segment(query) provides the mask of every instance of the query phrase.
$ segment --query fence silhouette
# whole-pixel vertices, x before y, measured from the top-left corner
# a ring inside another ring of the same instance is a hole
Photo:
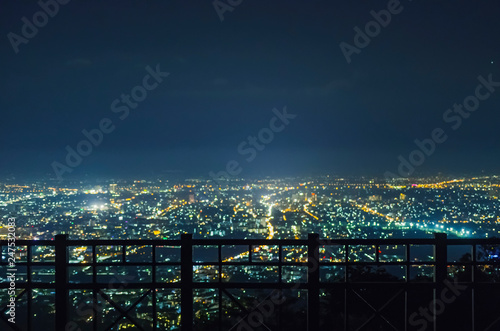
[[[77,330],[83,319],[73,320],[76,308],[72,295],[76,290],[89,293],[92,308],[89,318],[83,321],[88,330],[115,330],[125,319],[130,327],[140,330],[164,329],[168,321],[170,330],[258,330],[262,329],[313,330],[450,330],[452,326],[459,325],[461,330],[500,330],[500,306],[498,298],[500,279],[499,239],[447,239],[446,234],[436,233],[433,239],[320,239],[317,234],[310,234],[307,239],[298,240],[264,239],[193,239],[192,234],[182,234],[180,240],[68,240],[66,235],[57,235],[54,241],[42,240],[17,240],[17,264],[16,299],[25,302],[25,319],[18,315],[16,325],[8,322],[7,295],[0,296],[2,300],[0,325],[13,330],[49,330],[34,322],[33,293],[39,290],[54,292],[55,330]],[[180,321],[162,319],[160,291],[167,289],[179,294]],[[202,298],[200,291],[212,291],[214,299],[209,299],[216,312],[203,320],[195,310],[195,298]],[[109,290],[133,293],[144,292],[126,307],[116,302]],[[242,289],[254,293],[271,293],[253,305],[233,291]],[[109,319],[96,309],[104,304],[111,306],[116,316]],[[7,241],[0,241],[2,252],[1,268],[7,270]],[[0,287],[5,294],[10,286],[4,271]],[[271,302],[268,297],[274,293],[284,293],[278,302]],[[148,311],[139,320],[133,311],[139,307]],[[258,306],[267,299],[268,316]],[[148,304],[140,304],[147,296]],[[287,296],[296,298],[287,303]]]

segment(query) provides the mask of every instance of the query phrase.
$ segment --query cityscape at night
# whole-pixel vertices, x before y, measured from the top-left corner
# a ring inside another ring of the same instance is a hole
[[[257,239],[306,239],[311,232],[325,239],[378,239],[431,238],[436,233],[446,233],[449,238],[494,238],[500,236],[500,178],[496,176],[450,178],[445,176],[386,180],[366,177],[339,177],[326,175],[312,178],[280,178],[216,180],[208,179],[189,179],[81,180],[60,184],[56,181],[17,182],[13,178],[2,183],[0,190],[2,219],[16,218],[19,238],[38,241],[53,240],[57,234],[67,234],[69,240],[145,240],[149,239],[178,240],[185,233],[192,233],[194,238]],[[125,246],[107,244],[94,247],[82,245],[68,247],[68,282],[73,283],[87,283],[93,280],[92,260],[97,262],[96,281],[113,282],[113,274],[120,275],[122,282],[151,282],[153,272],[157,281],[176,285],[182,280],[180,263],[180,246],[129,245]],[[235,282],[299,282],[307,279],[307,267],[290,265],[279,272],[276,266],[243,265],[251,260],[266,263],[280,261],[307,263],[307,246],[245,245],[222,245],[218,254],[218,246],[199,245],[193,247],[193,268],[193,281],[202,283]],[[413,263],[434,261],[432,246],[413,246],[409,257],[402,245],[383,245],[359,245],[349,248],[349,260],[371,263],[409,260]],[[221,307],[214,289],[197,289],[193,293],[196,330],[212,328],[221,308],[230,323],[237,323],[230,302]],[[174,330],[180,327],[180,292],[174,289],[157,290],[158,313],[155,325],[165,330]],[[343,282],[346,270],[334,264],[345,261],[345,246],[319,246],[320,260],[327,265],[320,270],[320,280],[326,282]],[[432,279],[435,271],[430,264],[413,264],[408,272],[403,265],[382,268],[383,273],[393,281],[418,282]],[[18,246],[16,259],[22,263],[29,257],[35,263],[55,261],[55,247],[43,246],[36,247]],[[31,266],[31,276],[25,267],[17,267],[18,282],[55,282],[55,267]],[[33,293],[33,300],[45,303],[37,308],[45,323],[54,324],[54,305],[51,290],[39,290]],[[109,297],[114,302],[130,303],[142,294],[141,290],[117,291],[110,290]],[[87,290],[72,290],[71,298],[72,307],[92,306],[92,297]],[[152,323],[151,302],[136,306],[135,318],[143,323]],[[478,270],[490,282],[500,282],[500,269],[484,266]],[[103,304],[100,312],[102,320],[108,323],[117,317],[115,307]],[[261,292],[243,289],[232,294],[242,300],[258,299]],[[458,262],[472,252],[469,246],[447,251]],[[488,251],[477,251],[478,258],[487,261],[497,260],[499,248]],[[85,314],[75,315],[75,325],[90,325],[92,313],[89,309]],[[463,266],[450,266],[447,271],[449,278],[468,274]],[[157,267],[149,267],[113,265],[122,261],[152,263],[153,257]],[[0,240],[8,240],[7,224],[1,224]],[[118,324],[120,330],[135,326],[127,321]],[[300,301],[301,289],[287,299]],[[380,268],[375,271],[366,270],[364,275],[381,273]],[[304,313],[299,304],[294,313]],[[219,259],[228,265],[218,267]],[[3,254],[2,263],[9,255]]]
[[[204,331],[500,331],[500,67],[500,3],[493,1],[451,0],[326,1],[322,0],[149,0],[37,0],[27,1],[3,0],[0,5],[0,315],[0,331],[102,331],[138,330]]]
[[[308,233],[318,233],[323,238],[379,238],[428,237],[437,232],[447,233],[449,237],[466,238],[500,237],[500,176],[490,176],[453,178],[438,177],[384,180],[361,177],[342,177],[324,176],[315,178],[239,179],[214,181],[209,179],[161,180],[82,180],[59,185],[57,181],[19,182],[11,180],[0,185],[0,211],[2,219],[17,216],[18,233],[21,238],[36,240],[53,240],[56,234],[68,234],[70,239],[178,239],[181,233],[192,233],[199,238],[213,237],[243,239],[248,238],[281,239],[306,238]],[[5,223],[0,239],[8,238]]]

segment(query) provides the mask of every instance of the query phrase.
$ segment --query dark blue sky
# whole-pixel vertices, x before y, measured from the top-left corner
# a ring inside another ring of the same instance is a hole
[[[500,5],[494,1],[401,1],[402,10],[357,54],[353,54],[349,65],[339,46],[342,41],[354,45],[355,26],[362,28],[373,19],[369,12],[385,9],[390,1],[282,1],[244,0],[220,21],[211,1],[73,1],[59,7],[59,12],[15,53],[8,37],[9,31],[22,36],[23,16],[31,21],[35,13],[41,10],[36,1],[2,1],[0,13],[1,41],[0,45],[1,71],[0,174],[53,174],[53,161],[65,164],[66,146],[75,148],[84,137],[81,131],[97,128],[102,118],[110,118],[115,126],[71,174],[157,174],[180,171],[187,175],[207,175],[224,169],[229,160],[239,161],[243,175],[278,175],[320,173],[350,173],[382,175],[387,171],[397,172],[399,154],[406,158],[416,147],[414,140],[429,138],[433,129],[442,128],[448,136],[416,171],[421,173],[498,171],[500,162],[500,88],[494,92],[455,130],[442,119],[446,110],[475,92],[479,75],[500,82],[500,19]],[[143,82],[147,66],[157,66],[170,74],[123,120],[109,108],[114,100]],[[297,115],[250,163],[238,152],[238,145],[268,126],[275,107],[280,110],[286,105],[288,112]]]

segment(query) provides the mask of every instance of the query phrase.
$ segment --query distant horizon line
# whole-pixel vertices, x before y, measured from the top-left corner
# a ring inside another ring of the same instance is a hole
[[[406,181],[426,179],[439,177],[446,178],[463,178],[470,179],[477,178],[500,177],[499,173],[484,173],[480,174],[474,173],[445,173],[440,172],[432,174],[412,174],[411,176],[403,177],[387,178],[382,175],[358,174],[318,174],[296,175],[255,175],[241,176],[229,178],[213,179],[208,174],[204,176],[196,175],[189,175],[177,173],[163,174],[149,174],[119,175],[115,176],[111,175],[96,175],[90,174],[69,176],[60,182],[53,174],[37,175],[24,175],[16,174],[0,175],[0,183],[4,181],[21,180],[36,180],[53,181],[62,183],[66,182],[94,180],[103,180],[107,181],[112,180],[182,180],[186,181],[193,180],[197,180],[209,182],[228,182],[249,181],[275,179],[306,179],[335,178],[341,179],[346,178],[366,179],[382,181],[393,180]]]

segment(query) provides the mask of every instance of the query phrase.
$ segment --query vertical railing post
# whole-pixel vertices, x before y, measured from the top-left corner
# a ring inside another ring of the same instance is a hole
[[[434,254],[436,266],[435,269],[435,277],[434,281],[436,286],[434,292],[434,306],[440,297],[445,287],[445,281],[447,277],[447,237],[446,233],[435,233],[434,235],[435,239]],[[447,328],[446,322],[443,316],[439,316],[435,315],[434,324],[434,330],[439,331],[446,330]],[[435,306],[432,314],[436,312],[438,307]]]
[[[56,319],[56,330],[66,330],[66,328],[68,317],[68,306],[69,302],[68,297],[67,263],[67,234],[60,234],[55,236],[55,299],[56,313],[55,311]]]
[[[319,294],[320,279],[319,260],[319,234],[308,234],[308,275],[307,279],[308,291],[307,301],[308,299],[307,311],[308,309],[307,320],[308,331],[314,331],[319,330]]]
[[[192,234],[181,234],[181,331],[193,331],[193,271],[192,254],[193,250],[192,243]]]
[[[153,330],[157,330],[158,328],[157,303],[157,289],[156,270],[157,270],[156,263],[157,259],[156,258],[156,245],[153,245],[152,248],[152,282],[154,286],[152,293],[152,297],[153,319]]]

